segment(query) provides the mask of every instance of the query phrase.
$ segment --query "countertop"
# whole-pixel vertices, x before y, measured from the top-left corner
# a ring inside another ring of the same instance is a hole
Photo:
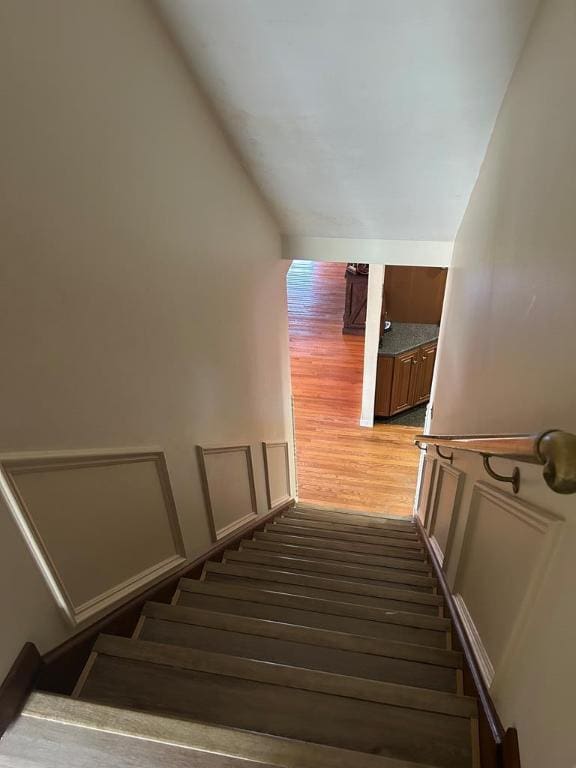
[[[434,324],[398,323],[394,322],[391,329],[381,336],[379,350],[378,354],[382,356],[395,356],[413,349],[423,344],[436,340],[439,334],[439,326]]]

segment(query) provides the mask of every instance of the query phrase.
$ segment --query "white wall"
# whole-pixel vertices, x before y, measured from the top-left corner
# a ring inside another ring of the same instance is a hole
[[[576,324],[576,101],[573,94],[576,75],[576,5],[573,0],[546,0],[542,6],[502,107],[489,148],[455,244],[440,340],[432,433],[534,432],[555,426],[576,433],[576,361],[574,335]],[[521,465],[520,509],[510,499],[496,505],[482,492],[471,505],[472,487],[478,478],[500,488],[482,472],[480,458],[456,457],[455,468],[465,473],[465,485],[454,531],[448,573],[456,589],[468,589],[470,612],[495,667],[492,693],[505,724],[518,726],[523,768],[567,768],[576,764],[576,737],[574,733],[574,682],[576,678],[576,599],[576,518],[573,497],[560,497],[544,486],[540,468]],[[471,582],[468,564],[484,563]],[[512,462],[494,462],[499,471],[509,472]],[[458,569],[458,562],[463,540],[468,548]],[[507,658],[503,647],[510,642]]]
[[[453,246],[453,241],[401,240],[388,240],[373,238],[351,238],[299,236],[283,235],[283,258],[294,260],[325,261],[330,262],[348,262],[393,265],[424,266],[434,266],[445,267],[450,266]]]
[[[4,0],[0,5],[0,68],[2,165],[0,183],[2,374],[0,378],[0,452],[157,446],[164,450],[188,557],[211,542],[194,445],[252,444],[258,512],[267,511],[261,441],[291,440],[285,271],[277,227],[214,122],[189,73],[148,4],[131,0],[26,0]],[[0,677],[24,640],[34,640],[44,652],[69,632],[7,512],[0,514]]]

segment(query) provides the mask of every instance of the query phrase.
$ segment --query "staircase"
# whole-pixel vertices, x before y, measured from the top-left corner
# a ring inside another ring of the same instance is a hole
[[[331,511],[298,505],[224,555],[223,562],[208,562],[199,581],[182,578],[170,604],[146,603],[132,639],[101,634],[70,698],[33,692],[22,714],[0,743],[0,765],[12,768],[54,767],[175,768],[236,768],[252,764],[290,768],[479,768],[477,700],[463,695],[462,655],[451,648],[451,625],[423,546],[413,521]]]

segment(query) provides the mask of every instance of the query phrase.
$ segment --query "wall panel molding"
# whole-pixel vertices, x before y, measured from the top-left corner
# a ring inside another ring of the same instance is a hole
[[[288,441],[279,442],[262,442],[268,510],[272,511],[284,505],[291,497],[291,485],[289,451]]]
[[[455,593],[453,597],[455,605],[469,640],[483,678],[487,687],[490,688],[494,677],[495,671],[487,651],[484,646],[480,635],[469,612],[464,600],[460,594]]]
[[[532,613],[544,575],[551,562],[562,528],[562,518],[484,482],[477,482],[473,489],[460,558],[456,575],[454,591],[461,607],[463,603],[493,670],[490,679],[495,690],[510,659],[520,644]]]
[[[436,476],[438,460],[426,451],[423,458],[422,479],[419,490],[419,495],[417,505],[417,512],[424,527],[428,532],[429,526],[431,501],[433,497],[433,492]]]
[[[428,531],[432,545],[441,565],[445,566],[448,561],[453,538],[464,478],[463,472],[444,462],[438,462],[431,503],[429,501]]]
[[[103,450],[9,454],[0,457],[2,469],[2,489],[14,518],[57,603],[74,626],[108,610],[128,596],[167,575],[185,562],[186,555],[164,454],[159,448]]]
[[[196,446],[201,475],[207,518],[213,542],[224,537],[253,518],[258,515],[251,445],[229,445],[212,447]]]

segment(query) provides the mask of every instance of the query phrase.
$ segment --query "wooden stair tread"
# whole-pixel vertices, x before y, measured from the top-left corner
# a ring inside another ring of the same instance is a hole
[[[432,616],[440,616],[440,609],[434,606],[404,602],[397,598],[374,597],[369,595],[331,590],[330,584],[337,583],[334,579],[325,579],[326,587],[303,585],[277,578],[276,574],[281,572],[275,572],[268,580],[262,571],[258,572],[254,569],[250,574],[223,570],[206,572],[203,579],[212,583],[231,583],[239,585],[273,592],[278,591],[296,596],[309,597],[314,597],[327,600],[346,601],[354,604],[403,612],[412,612]],[[291,576],[296,574],[287,574]]]
[[[415,661],[457,669],[462,668],[463,658],[461,652],[419,646],[405,643],[384,640],[352,633],[308,627],[277,621],[254,618],[152,602],[147,602],[142,612],[142,616],[170,621],[220,628],[271,638],[275,638],[350,651]]]
[[[286,518],[279,518],[275,521],[267,524],[265,530],[275,530],[302,536],[311,536],[333,538],[338,540],[351,541],[380,545],[395,549],[417,553],[424,560],[424,549],[422,543],[418,540],[410,540],[391,538],[385,535],[362,529],[357,531],[348,529],[344,526],[335,525],[330,523],[316,525],[313,521],[293,520]]]
[[[398,588],[407,588],[419,591],[426,591],[431,592],[437,585],[436,579],[418,574],[402,573],[393,572],[389,569],[352,564],[331,562],[309,556],[248,550],[226,550],[223,558],[225,562],[241,562],[267,564],[277,567],[285,567],[289,570],[295,569],[326,574],[332,574],[353,580],[362,580],[369,583],[385,582],[393,586],[398,583]]]
[[[115,768],[156,768],[160,765],[170,768],[181,768],[192,765],[196,768],[247,768],[251,765],[280,768],[398,768],[434,768],[429,766],[315,744],[162,716],[36,692],[28,700],[23,715],[3,740],[0,752],[0,766],[3,753],[7,757],[12,768],[21,768],[17,761],[22,754],[26,759],[22,766],[32,767],[28,751],[30,737],[42,745],[39,765],[45,765],[54,752],[54,768],[68,763],[78,768],[95,766],[96,756],[110,756],[109,765]],[[64,760],[68,754],[72,760]],[[124,762],[124,753],[129,759]]]
[[[296,594],[309,594],[313,596],[342,599],[352,600],[360,604],[395,608],[402,610],[439,616],[439,609],[443,604],[443,598],[438,595],[371,585],[301,573],[296,573],[253,564],[249,566],[229,563],[207,563],[204,570],[203,579],[215,581],[243,579],[262,583],[262,588],[266,584],[273,589],[275,584],[280,585],[282,590]]]
[[[426,563],[426,558],[423,551],[391,546],[370,538],[354,534],[347,534],[319,529],[304,530],[293,527],[274,524],[267,524],[263,532],[255,534],[255,538],[260,538],[266,534],[271,534],[270,538],[278,540],[277,536],[288,537],[294,541],[312,543],[316,545],[335,548],[341,548],[345,550],[378,554],[402,560],[412,560],[422,563]]]
[[[321,517],[328,519],[340,519],[357,521],[362,524],[372,524],[402,531],[416,531],[417,528],[412,518],[401,518],[397,516],[350,510],[335,509],[299,502],[290,510],[303,515]]]
[[[426,663],[335,648],[236,631],[229,628],[204,627],[201,623],[178,623],[161,619],[147,618],[141,626],[138,638],[147,641],[254,660],[370,680],[386,682],[439,691],[455,693],[459,690],[457,670]]]
[[[140,626],[137,638],[158,643],[178,645],[213,652],[354,677],[383,681],[455,693],[458,688],[457,666],[462,662],[451,652],[399,643],[385,643],[355,635],[294,626],[284,623],[182,607],[160,605],[156,610],[153,606],[145,611],[145,619]]]
[[[303,542],[299,544],[288,544],[266,539],[259,539],[242,540],[239,545],[240,551],[255,549],[289,555],[308,557],[314,559],[321,559],[349,565],[358,565],[367,567],[374,566],[401,574],[412,573],[428,576],[431,572],[430,567],[425,563],[410,561],[404,561],[399,566],[397,558],[389,558],[379,555],[372,555],[343,550],[338,550],[309,546]]]
[[[476,717],[478,713],[475,699],[465,696],[384,682],[357,678],[320,671],[304,669],[287,665],[270,664],[257,660],[247,659],[188,648],[101,634],[94,645],[94,653],[185,670],[192,670],[239,679],[271,684],[278,687],[319,692],[361,701],[365,701],[462,718]],[[94,674],[89,672],[86,683]]]
[[[276,518],[277,522],[309,528],[324,528],[330,530],[340,530],[344,532],[365,534],[393,539],[421,548],[421,541],[416,529],[408,530],[400,530],[387,526],[381,526],[377,524],[368,524],[358,523],[352,520],[338,519],[331,519],[289,511],[284,513]]]
[[[319,549],[336,553],[353,553],[359,555],[367,555],[385,558],[395,568],[412,570],[427,573],[432,572],[429,563],[425,560],[411,553],[407,557],[403,557],[402,552],[397,549],[392,549],[378,545],[348,542],[309,536],[305,537],[287,534],[282,534],[272,530],[263,531],[254,533],[253,540],[259,542],[267,542]]]
[[[182,579],[179,584],[178,604],[205,608],[211,610],[224,610],[245,615],[287,621],[305,626],[310,626],[341,631],[354,631],[363,635],[440,648],[446,648],[446,636],[451,624],[448,619],[420,614],[357,605],[336,600],[329,600],[312,597],[265,590],[233,583],[223,583]]]
[[[379,531],[384,532],[391,535],[395,534],[408,537],[419,538],[418,530],[416,526],[412,524],[406,525],[396,524],[386,519],[381,520],[374,516],[363,516],[351,514],[337,513],[324,513],[312,510],[306,510],[294,507],[286,510],[275,519],[286,517],[304,520],[329,522]]]
[[[80,695],[84,699],[198,719],[205,722],[366,752],[447,768],[470,766],[472,752],[471,725],[476,713],[476,701],[452,694],[337,675],[147,642],[101,636],[95,647],[95,659]],[[313,711],[314,717],[302,716]]]

